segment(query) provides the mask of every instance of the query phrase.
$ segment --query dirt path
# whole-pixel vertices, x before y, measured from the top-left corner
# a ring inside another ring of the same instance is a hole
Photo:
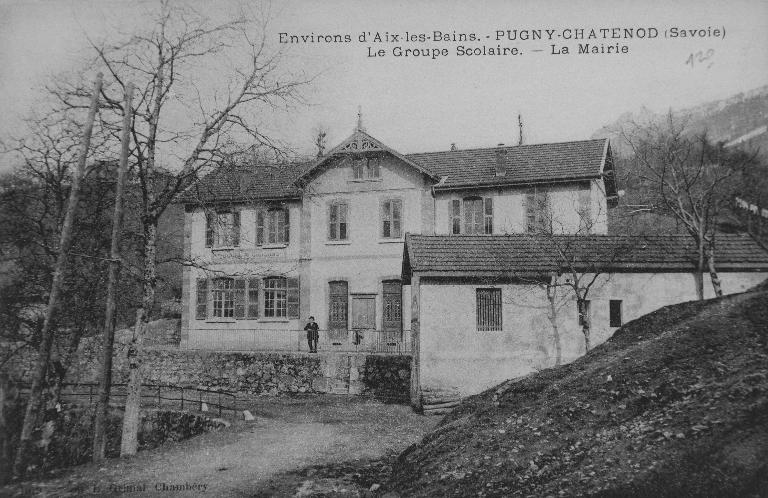
[[[415,415],[408,407],[354,399],[327,396],[292,400],[267,400],[254,402],[250,407],[257,419],[252,422],[239,422],[232,427],[142,453],[130,459],[112,460],[101,466],[89,465],[76,467],[54,479],[14,487],[4,491],[19,495],[58,496],[158,496],[252,496],[267,479],[286,472],[311,466],[345,462],[358,459],[374,459],[395,451],[400,451],[417,440],[436,423],[437,419]]]

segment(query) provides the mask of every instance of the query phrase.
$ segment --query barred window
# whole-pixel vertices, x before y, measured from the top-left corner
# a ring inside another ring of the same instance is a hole
[[[402,235],[402,201],[398,199],[391,199],[383,202],[382,207],[382,229],[381,236],[384,238],[400,238]]]
[[[348,283],[345,281],[334,281],[329,283],[329,291],[330,295],[329,304],[329,318],[328,323],[330,329],[348,330]]]
[[[212,291],[212,316],[215,318],[234,318],[235,305],[234,286],[234,280],[230,278],[219,278],[213,280]]]
[[[402,331],[402,285],[400,281],[383,281],[383,326],[384,330],[397,331]]]
[[[280,277],[264,278],[264,317],[281,318],[287,316],[287,283],[285,278]]]
[[[477,289],[476,296],[477,327],[478,331],[502,331],[502,310],[501,289]]]

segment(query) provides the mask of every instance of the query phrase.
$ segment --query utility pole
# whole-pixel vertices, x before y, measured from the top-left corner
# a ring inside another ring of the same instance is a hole
[[[127,174],[130,143],[130,133],[133,115],[132,109],[133,83],[128,83],[125,88],[124,103],[124,110],[121,140],[121,153],[117,176],[117,181],[112,226],[112,232],[105,315],[105,319],[102,358],[102,368],[94,423],[93,456],[93,461],[102,461],[105,457],[107,420],[112,377],[112,361],[116,320],[116,301],[115,297],[121,266],[120,242],[122,231],[124,187]]]
[[[90,106],[83,133],[80,155],[73,174],[68,203],[60,237],[59,250],[53,275],[48,304],[41,333],[41,340],[38,351],[38,358],[34,369],[32,385],[26,410],[13,469],[14,476],[20,476],[25,473],[31,448],[31,439],[42,403],[42,393],[48,371],[48,366],[54,335],[54,319],[63,285],[65,272],[67,268],[68,258],[72,243],[73,225],[81,195],[81,181],[84,175],[93,126],[101,92],[103,75],[98,73],[95,80]]]

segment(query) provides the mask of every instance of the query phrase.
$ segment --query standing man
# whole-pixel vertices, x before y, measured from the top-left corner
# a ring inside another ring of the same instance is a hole
[[[319,334],[318,330],[319,328],[313,316],[310,316],[308,322],[304,328],[307,333],[307,340],[310,351],[310,353],[317,353]]]

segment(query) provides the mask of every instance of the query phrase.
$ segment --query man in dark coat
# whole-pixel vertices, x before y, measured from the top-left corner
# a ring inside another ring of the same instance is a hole
[[[310,353],[317,353],[319,334],[318,330],[319,328],[313,316],[309,316],[309,321],[304,328],[307,333],[307,340],[310,351]]]

